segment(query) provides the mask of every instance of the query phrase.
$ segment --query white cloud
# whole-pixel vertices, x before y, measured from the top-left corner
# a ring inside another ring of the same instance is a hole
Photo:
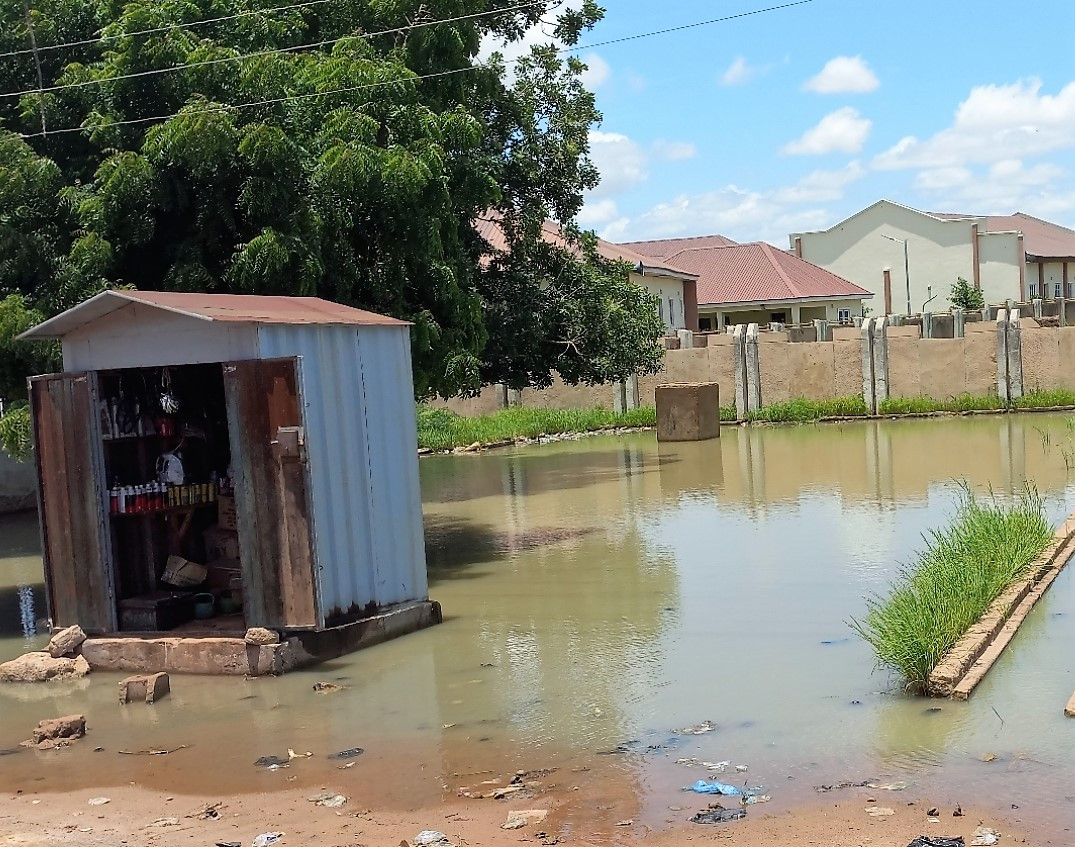
[[[1041,80],[1031,79],[1008,85],[991,85],[975,87],[957,109],[951,126],[924,140],[909,136],[875,158],[872,165],[880,169],[921,168],[926,169],[959,168],[974,163],[988,164],[1009,159],[1017,159],[1075,147],[1075,81],[1069,83],[1055,95],[1041,94]]]
[[[732,63],[725,72],[721,75],[721,84],[725,86],[732,86],[744,83],[753,76],[763,72],[767,68],[759,66],[750,66],[744,56],[739,56]]]
[[[973,175],[968,168],[954,166],[921,171],[915,179],[915,187],[922,191],[944,190],[959,187],[969,183]]]
[[[851,107],[843,107],[823,117],[818,125],[806,131],[801,138],[791,142],[782,149],[784,153],[795,155],[822,155],[834,152],[855,153],[860,152],[871,130],[872,122],[860,116],[857,110]]]
[[[620,192],[639,184],[649,177],[646,156],[638,144],[626,135],[592,130],[589,137],[590,143],[590,156],[602,177],[598,187],[590,192],[590,196],[600,199]]]
[[[863,178],[868,173],[859,160],[854,160],[842,169],[836,170],[816,170],[799,180],[795,185],[779,189],[772,194],[772,199],[777,203],[790,205],[808,203],[830,202],[841,199],[847,186]]]
[[[490,35],[484,36],[480,44],[477,57],[479,61],[487,61],[493,53],[499,53],[505,58],[508,81],[514,80],[514,62],[528,54],[535,45],[553,44],[559,47],[564,45],[552,34],[553,25],[549,23],[539,23],[526,31],[520,39],[508,42],[496,38]],[[583,0],[564,0],[561,8],[579,10],[583,4]]]
[[[1009,214],[1017,209],[1044,216],[1075,210],[1075,187],[1064,183],[1066,176],[1064,169],[1052,163],[1041,163],[1027,168],[1021,160],[1007,159],[978,170],[960,167],[942,168],[922,171],[916,177],[915,186],[934,208],[972,214]]]
[[[878,89],[880,81],[861,56],[838,56],[828,61],[818,74],[805,82],[803,86],[804,90],[825,94],[848,93],[868,93]]]
[[[611,69],[608,63],[596,53],[590,53],[582,58],[588,69],[582,73],[580,78],[584,86],[590,91],[594,91],[608,81],[611,74]]]
[[[697,155],[697,149],[694,143],[659,139],[652,144],[652,149],[655,156],[666,161],[681,161],[693,158]]]
[[[619,211],[616,202],[610,198],[607,198],[596,202],[586,204],[577,216],[577,222],[584,228],[594,228],[606,225],[620,217]]]

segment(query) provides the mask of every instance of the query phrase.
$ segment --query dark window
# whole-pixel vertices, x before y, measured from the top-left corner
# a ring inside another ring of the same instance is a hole
[[[786,312],[773,312],[770,316],[770,322],[775,323],[786,323]]]
[[[699,331],[705,332],[712,330],[712,320],[708,317],[699,317]]]

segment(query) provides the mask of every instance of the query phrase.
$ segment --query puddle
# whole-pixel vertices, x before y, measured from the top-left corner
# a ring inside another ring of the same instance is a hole
[[[1056,444],[1067,436],[1063,415],[1032,415],[757,429],[726,428],[720,441],[658,446],[651,432],[468,456],[428,457],[421,464],[432,596],[444,605],[444,625],[280,680],[178,678],[170,697],[150,709],[115,706],[115,677],[98,673],[79,686],[0,689],[0,749],[14,748],[41,717],[78,710],[88,715],[88,742],[65,750],[65,768],[42,768],[42,753],[5,756],[0,782],[56,790],[135,781],[171,791],[243,791],[318,784],[339,765],[328,753],[364,748],[347,774],[377,774],[376,797],[383,802],[434,802],[500,774],[549,767],[610,769],[627,779],[638,799],[637,820],[664,821],[669,804],[693,805],[679,789],[711,774],[675,761],[732,762],[724,779],[764,786],[774,805],[813,796],[813,786],[868,779],[940,788],[955,801],[1061,822],[1075,818],[1070,788],[1075,766],[1054,741],[1070,729],[1061,712],[1075,685],[1075,573],[1064,572],[969,704],[904,698],[845,624],[870,592],[883,590],[920,543],[921,534],[952,513],[961,479],[1005,499],[1033,479],[1056,521],[1075,509],[1075,491],[1060,454],[1048,455],[1037,429],[1052,429]],[[0,659],[43,641],[32,629],[44,612],[35,518],[0,518]],[[288,748],[318,753],[275,771],[253,766],[261,756],[287,757]],[[175,749],[167,756],[122,756],[118,750]],[[344,686],[329,696],[312,690],[319,680]],[[675,732],[707,722],[713,727],[696,735]]]

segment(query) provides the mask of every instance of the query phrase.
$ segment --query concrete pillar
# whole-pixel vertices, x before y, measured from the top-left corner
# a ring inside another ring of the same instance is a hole
[[[861,358],[862,372],[862,394],[867,410],[871,414],[876,414],[877,409],[874,380],[873,336],[872,332],[873,318],[865,318],[860,327]]]
[[[620,381],[612,382],[613,402],[613,411],[617,414],[622,414],[627,410],[627,406],[625,384]]]
[[[953,324],[953,334],[955,338],[963,338],[965,335],[965,311],[961,308],[952,308]]]
[[[518,389],[512,389],[508,391],[508,406],[513,407],[518,407],[522,406],[522,391]]]
[[[745,420],[749,411],[747,397],[747,372],[745,342],[746,327],[742,325],[736,325],[730,328],[733,338],[733,364],[735,379],[735,399],[737,420]]]
[[[891,314],[886,316],[888,326],[898,327],[903,325],[904,316],[900,315]]]
[[[1008,314],[1007,341],[1008,376],[1010,398],[1013,401],[1023,396],[1023,381],[1021,347],[1021,336],[1020,313],[1019,309],[1013,309]]]
[[[507,408],[508,404],[508,390],[505,384],[499,383],[494,385],[494,389],[496,398],[497,408],[502,409]]]
[[[934,315],[930,312],[923,312],[922,317],[922,324],[921,337],[924,339],[929,339],[933,338],[933,327],[932,320]]]
[[[793,325],[797,325],[801,324],[801,306],[797,304],[793,304],[791,308],[791,322]]]
[[[856,328],[861,328],[864,324],[865,319],[861,316],[853,316],[852,320],[853,324]]]
[[[830,327],[828,321],[824,319],[815,319],[813,322],[815,329],[817,341],[831,341],[832,339]]]
[[[1040,296],[1032,301],[1033,314],[1034,318],[1040,320],[1043,316],[1043,299]]]
[[[694,348],[694,332],[688,329],[682,329],[677,332],[680,343],[680,350],[689,350]]]
[[[991,307],[987,305],[981,309],[982,317],[982,322],[989,322],[992,318],[992,314]]]
[[[889,369],[887,327],[887,321],[885,317],[874,318],[871,332],[873,341],[872,347],[873,365],[874,396],[879,411],[881,403],[889,398]]]
[[[996,352],[997,376],[997,395],[1006,405],[1011,399],[1009,389],[1008,366],[1008,310],[1002,307],[998,312],[996,320]]]
[[[760,373],[759,344],[758,338],[759,330],[758,324],[752,323],[747,326],[745,342],[746,351],[747,379],[747,403],[749,411],[758,411],[762,406],[762,393]]]
[[[769,326],[769,330],[773,332],[783,332],[786,328],[786,324],[778,322],[770,322]]]
[[[632,375],[624,382],[625,404],[627,410],[638,409],[640,400],[639,393],[638,379],[637,375]]]

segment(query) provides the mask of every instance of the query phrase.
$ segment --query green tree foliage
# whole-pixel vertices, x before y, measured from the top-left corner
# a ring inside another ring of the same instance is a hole
[[[962,277],[958,277],[952,288],[949,299],[954,306],[969,311],[982,309],[986,304],[981,290],[976,288]]]
[[[296,8],[277,0],[31,0],[45,94],[37,95],[35,56],[25,52],[0,61],[0,297],[20,295],[11,308],[53,314],[110,285],[151,289],[320,296],[411,320],[417,395],[466,393],[495,380],[517,387],[549,384],[554,369],[570,382],[598,382],[657,367],[660,324],[645,293],[627,283],[625,268],[602,261],[581,235],[568,250],[541,242],[541,224],[549,217],[569,224],[599,177],[588,155],[588,132],[601,115],[579,79],[585,65],[550,46],[539,46],[509,66],[498,53],[482,61],[482,43],[517,40],[539,22],[563,44],[574,45],[604,12],[591,0],[572,11],[554,0],[328,0]],[[29,34],[21,0],[0,0],[0,52],[27,50]],[[503,222],[508,251],[494,255],[474,224],[491,211]],[[26,352],[13,369],[37,367]]]

